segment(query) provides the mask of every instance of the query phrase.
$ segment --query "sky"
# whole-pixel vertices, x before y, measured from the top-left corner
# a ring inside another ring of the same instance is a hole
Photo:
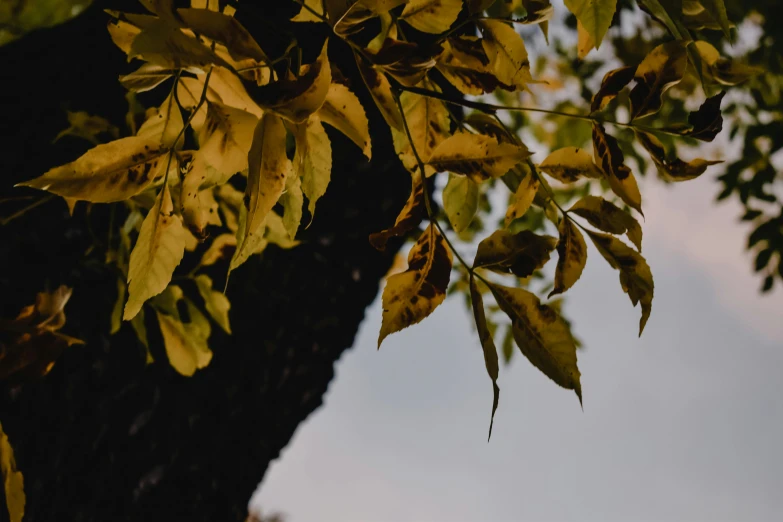
[[[286,514],[287,522],[650,521],[775,521],[783,511],[783,380],[779,377],[783,362],[783,291],[761,297],[744,248],[746,229],[737,220],[741,210],[730,203],[715,206],[716,183],[708,173],[698,180],[672,187],[650,182],[642,189],[645,199],[644,252],[652,268],[656,285],[652,315],[642,338],[637,338],[639,312],[620,289],[618,276],[590,245],[587,267],[579,282],[569,291],[566,310],[586,348],[578,354],[584,393],[584,412],[573,393],[555,385],[519,356],[500,373],[501,396],[491,442],[486,441],[492,388],[484,368],[479,342],[462,300],[450,298],[424,322],[389,337],[380,351],[375,350],[382,311],[378,300],[368,309],[354,347],[342,355],[323,407],[302,424],[280,458],[274,462],[251,505]]]

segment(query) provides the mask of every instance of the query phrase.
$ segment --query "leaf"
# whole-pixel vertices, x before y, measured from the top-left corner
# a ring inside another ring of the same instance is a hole
[[[471,273],[470,282],[470,288],[471,302],[475,321],[480,341],[482,346],[486,370],[492,382],[493,392],[493,401],[488,439],[491,438],[492,429],[494,421],[494,417],[499,401],[499,389],[497,383],[499,372],[499,364],[497,350],[494,343],[493,337],[488,327],[484,307],[483,299],[474,279]]]
[[[10,522],[22,522],[24,515],[26,500],[26,496],[24,490],[24,478],[22,473],[18,470],[14,456],[14,452],[7,435],[0,424],[0,470],[2,474],[6,504],[9,515]]]
[[[304,198],[302,190],[302,180],[297,176],[289,176],[287,180],[286,188],[279,201],[284,210],[283,219],[283,223],[288,236],[293,241],[300,226],[302,215],[302,209],[304,202]]]
[[[615,14],[617,4],[617,0],[565,0],[565,5],[575,16],[595,42],[595,47],[599,48]]]
[[[711,15],[716,18],[722,29],[727,39],[731,39],[731,31],[730,33],[731,24],[728,18],[727,11],[723,0],[700,0],[700,2]]]
[[[398,215],[394,225],[390,228],[370,235],[369,240],[373,247],[381,251],[385,250],[388,240],[394,237],[399,237],[403,236],[418,226],[426,214],[425,206],[424,193],[425,188],[419,175],[412,176],[412,183],[411,192],[404,206]]]
[[[456,20],[462,8],[462,0],[410,0],[405,6],[400,18],[404,20],[416,29],[423,32],[437,34],[447,31]]]
[[[591,108],[591,112],[595,112],[604,109],[619,93],[623,88],[629,84],[636,74],[637,67],[633,66],[624,66],[607,72],[603,79],[600,87],[592,99]]]
[[[765,73],[763,68],[751,66],[740,62],[722,57],[717,49],[706,41],[697,41],[693,43],[698,55],[702,60],[701,69],[702,74],[721,84],[733,86],[743,83],[753,77]]]
[[[245,255],[255,242],[254,237],[263,234],[262,223],[282,194],[286,184],[286,178],[292,166],[286,156],[286,132],[282,120],[272,112],[265,112],[255,129],[252,143],[248,156],[248,178],[244,201],[244,206],[247,211],[246,227],[242,236],[238,236],[238,246],[235,258]]]
[[[641,197],[636,180],[631,171],[624,163],[624,156],[616,139],[606,133],[604,128],[601,124],[593,123],[593,135],[594,154],[611,187],[612,191],[616,194],[627,204],[638,211],[643,215],[641,208]]]
[[[718,134],[722,131],[723,123],[723,119],[720,108],[722,100],[726,93],[725,91],[721,91],[720,93],[707,99],[698,110],[689,114],[688,121],[692,128],[683,134],[690,137],[707,142],[712,142]]]
[[[439,57],[436,67],[447,80],[464,94],[477,95],[494,92],[498,87],[512,91],[513,87],[501,83],[490,68],[490,61],[479,38],[462,36],[458,38],[449,38],[444,44],[444,51]]]
[[[555,274],[554,287],[548,297],[565,292],[573,286],[580,277],[586,264],[587,258],[587,248],[583,236],[572,220],[566,216],[561,219],[558,229],[560,237],[557,243],[558,261]]]
[[[206,9],[180,8],[177,13],[184,24],[198,34],[225,45],[231,57],[237,60],[248,58],[260,61],[267,61],[267,57],[258,44],[240,22],[232,16]]]
[[[618,235],[625,234],[638,250],[642,251],[642,229],[637,220],[628,213],[602,198],[588,195],[582,198],[572,205],[568,212],[584,218],[593,226],[605,232]]]
[[[368,64],[357,54],[355,54],[356,63],[364,82],[381,114],[389,126],[394,130],[403,131],[402,117],[393,96],[389,80],[380,72]]]
[[[443,191],[443,202],[444,210],[455,232],[460,233],[467,229],[476,214],[478,207],[479,192],[477,184],[468,177],[462,176],[450,175],[448,182]]]
[[[507,227],[516,219],[523,217],[529,209],[538,190],[540,182],[535,174],[531,172],[521,181],[516,191],[512,197],[512,201],[507,210],[505,217],[505,226]]]
[[[418,171],[419,167],[413,151],[413,146],[424,163],[430,158],[434,149],[443,141],[450,136],[450,120],[448,112],[444,104],[439,100],[405,91],[400,97],[402,107],[413,144],[409,141],[406,131],[393,130],[392,134],[395,149],[406,169],[413,173],[420,174]],[[425,165],[425,171],[428,176],[435,173],[435,168]]]
[[[436,66],[438,59],[444,49],[438,44],[420,44],[412,42],[387,38],[383,42],[379,50],[373,55],[369,56],[371,62],[376,66],[402,84],[411,87],[418,85],[424,78],[429,70]]]
[[[464,132],[460,132],[443,140],[432,152],[427,163],[439,171],[445,171],[466,176],[477,183],[502,176],[520,161],[532,155],[524,146],[508,143],[499,143],[494,137]]]
[[[129,74],[121,76],[119,79],[122,86],[128,90],[139,93],[151,90],[170,78],[175,72],[174,70],[157,65],[146,63],[140,66],[137,70]]]
[[[494,4],[495,0],[466,0],[468,7],[469,13],[472,15],[483,12]]]
[[[208,365],[213,355],[207,344],[208,333],[204,335],[204,324],[209,325],[205,317],[196,308],[189,303],[188,309],[192,322],[184,323],[177,317],[156,310],[156,312],[167,355],[170,363],[177,372],[184,376],[192,376],[197,369],[202,369]]]
[[[408,258],[408,268],[405,272],[391,276],[387,279],[382,297],[383,313],[378,345],[389,335],[419,322],[431,314],[437,306],[444,301],[449,281],[452,265],[452,255],[444,239],[434,225],[430,224],[411,249]]]
[[[263,252],[267,248],[269,241],[265,238],[266,224],[270,217],[278,215],[273,212],[269,212],[265,220],[252,236],[251,234],[243,245],[243,249],[234,248],[232,257],[229,263],[228,276],[234,270],[246,262],[250,256]],[[242,204],[238,218],[238,225],[236,233],[237,243],[246,235],[247,227],[247,208]],[[280,220],[280,228],[286,240],[290,240],[281,219]]]
[[[98,145],[73,162],[51,169],[42,176],[17,185],[30,187],[50,192],[65,197],[99,203],[105,203],[125,200],[146,190],[154,180],[164,175],[167,152],[152,140],[133,136]]]
[[[325,17],[325,12],[323,6],[323,0],[304,0],[301,8],[298,14],[291,19],[291,21],[298,22],[322,22]]]
[[[533,79],[530,74],[530,64],[524,42],[521,37],[512,26],[501,21],[484,19],[478,23],[484,37],[482,42],[486,53],[490,61],[490,68],[501,83],[515,87],[522,88]]]
[[[554,237],[538,235],[528,230],[524,230],[515,234],[504,230],[498,230],[479,243],[474,263],[474,268],[485,268],[501,273],[510,273],[522,278],[530,277],[536,270],[540,269],[550,260],[550,254],[557,242]]]
[[[220,260],[231,259],[236,249],[236,235],[225,233],[219,235],[214,238],[207,249],[201,257],[200,266],[204,267],[213,265]]]
[[[173,213],[174,209],[168,184],[163,189],[155,200],[155,204],[148,213],[143,222],[135,245],[130,255],[128,278],[128,300],[124,308],[123,320],[130,320],[140,311],[143,304],[150,298],[159,294],[165,290],[171,280],[174,270],[183,258],[186,239],[186,231],[182,224],[181,218]]]
[[[721,163],[721,161],[710,161],[699,158],[686,162],[676,157],[673,159],[668,159],[663,144],[657,137],[650,133],[644,132],[637,129],[635,132],[640,144],[649,152],[652,159],[664,179],[675,182],[685,181],[697,178],[705,172],[708,166]]]
[[[187,36],[178,28],[159,18],[143,29],[133,40],[128,53],[128,59],[138,57],[147,62],[167,68],[176,69],[195,67],[203,70],[211,65],[229,66],[226,62],[215,54],[211,49],[194,38]]]
[[[371,143],[368,119],[358,97],[342,84],[332,83],[329,88],[325,101],[317,113],[321,121],[330,125],[341,132],[358,146],[367,158],[371,160]]]
[[[117,139],[120,131],[106,119],[83,111],[72,112],[66,111],[69,127],[59,132],[52,142],[56,142],[65,136],[72,136],[81,138],[91,142],[94,145],[100,144],[100,135],[108,135]]]
[[[171,148],[175,146],[175,142],[184,128],[184,122],[180,111],[172,95],[169,95],[164,101],[159,108],[154,108],[148,112],[148,118],[139,129],[137,133],[137,137],[146,138],[155,141],[162,148]]]
[[[594,163],[592,155],[583,149],[572,147],[566,147],[552,152],[538,167],[542,171],[563,183],[572,183],[582,178],[598,178],[602,177],[602,173],[598,166]]]
[[[294,123],[301,123],[320,109],[326,98],[331,84],[331,70],[327,54],[327,39],[320,54],[314,63],[303,67],[301,76],[291,80],[285,79],[259,87],[256,91],[254,99],[262,108],[267,109]]]
[[[222,224],[218,213],[219,205],[215,199],[213,188],[201,189],[199,186],[203,178],[197,170],[191,168],[187,170],[181,184],[180,201],[182,218],[187,228],[198,240],[202,241],[207,237],[206,229],[207,225],[221,226]]]
[[[554,309],[541,303],[535,295],[523,289],[507,287],[489,283],[490,289],[502,311],[511,318],[513,336],[521,351],[531,363],[561,387],[574,390],[581,403],[582,395],[579,370],[577,366],[576,347],[567,325]]]
[[[305,123],[293,125],[293,133],[296,145],[293,167],[296,175],[302,179],[302,189],[308,200],[308,209],[312,219],[318,199],[325,194],[331,178],[332,160],[332,153],[331,144],[320,120],[314,116]]]
[[[590,238],[601,254],[609,263],[612,267],[620,271],[620,282],[623,289],[629,296],[634,306],[641,302],[642,314],[639,333],[640,337],[650,315],[654,289],[653,278],[649,267],[645,259],[638,253],[613,236],[588,231]]]
[[[667,89],[681,81],[684,75],[688,61],[687,57],[686,44],[678,39],[656,46],[645,58],[638,67],[634,77],[637,85],[630,91],[631,112],[632,120],[653,114],[659,111],[662,105],[662,95]]]
[[[226,333],[231,334],[229,319],[229,312],[231,305],[227,297],[223,293],[213,289],[213,282],[209,276],[202,274],[197,276],[194,280],[197,286],[199,293],[204,301],[206,310],[215,321]]]
[[[199,185],[203,188],[211,186],[224,184],[234,175],[248,169],[248,154],[251,148],[253,133],[259,121],[257,117],[247,112],[215,102],[207,102],[207,110],[205,122],[197,134],[200,149],[194,154],[193,163],[193,170],[199,171],[204,178]]]

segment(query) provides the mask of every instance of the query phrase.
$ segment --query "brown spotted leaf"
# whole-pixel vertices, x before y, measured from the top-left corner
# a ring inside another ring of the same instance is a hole
[[[447,31],[456,20],[462,8],[462,0],[409,0],[406,5],[400,17],[416,29],[423,32],[438,34]]]
[[[591,112],[595,112],[604,109],[620,92],[626,86],[627,86],[634,77],[637,69],[635,66],[624,66],[607,72],[603,78],[601,86],[594,96],[591,103]]]
[[[432,313],[436,307],[444,301],[449,281],[452,265],[452,255],[444,239],[434,225],[430,224],[411,249],[408,258],[408,268],[405,272],[388,277],[382,296],[383,314],[378,346],[380,346],[385,337],[421,321]]]
[[[572,147],[565,147],[553,152],[539,165],[539,169],[554,178],[563,183],[572,183],[582,178],[601,178],[602,172],[594,162],[591,154],[583,149]]]
[[[100,203],[114,202],[125,200],[146,190],[157,177],[162,176],[165,171],[168,151],[163,149],[153,140],[136,136],[123,138],[94,147],[74,162],[52,169],[39,177],[19,185],[47,191],[64,197]]]
[[[492,334],[489,329],[487,323],[482,295],[472,274],[470,280],[470,289],[471,301],[476,327],[482,347],[487,373],[492,381],[493,395],[493,401],[488,439],[491,438],[493,423],[499,400],[499,389],[497,383],[499,372],[499,363],[497,350],[495,346]]]
[[[510,273],[522,278],[529,277],[537,270],[542,268],[550,259],[550,254],[557,244],[557,240],[550,236],[538,235],[528,230],[524,230],[515,234],[504,230],[498,230],[479,243],[474,262],[474,268],[484,268],[501,273]]]
[[[523,217],[527,212],[532,204],[538,190],[540,183],[537,176],[531,171],[520,183],[515,193],[512,195],[511,202],[506,212],[505,219],[505,226],[507,227],[516,219]]]
[[[499,143],[494,137],[464,132],[460,132],[444,140],[434,149],[426,162],[438,171],[447,171],[452,173],[466,176],[478,183],[504,175],[516,164],[532,154],[524,146],[508,143]]]
[[[412,177],[412,183],[411,192],[403,208],[396,219],[394,226],[388,229],[370,235],[369,240],[373,247],[379,250],[384,250],[389,239],[393,237],[402,237],[419,225],[419,224],[426,215],[424,196],[425,189],[420,177],[417,174]]]
[[[633,305],[641,304],[642,314],[639,333],[640,337],[650,315],[654,291],[654,284],[652,274],[646,260],[638,253],[613,236],[595,232],[588,232],[590,238],[601,254],[609,263],[612,267],[620,271],[620,282],[623,289],[629,296]]]
[[[326,98],[317,115],[322,121],[337,129],[357,145],[368,159],[371,159],[371,141],[369,133],[369,123],[363,107],[355,94],[342,84],[332,83],[329,88]]]
[[[426,162],[438,145],[450,136],[450,120],[448,112],[442,101],[409,92],[403,92],[400,99],[413,143],[409,139],[405,131],[391,130],[395,149],[403,164],[409,171],[418,175],[419,166],[414,153],[414,147],[422,161]],[[437,172],[433,166],[425,165],[425,171],[428,176]]]
[[[160,107],[149,110],[147,120],[142,124],[137,133],[137,137],[147,138],[156,141],[163,148],[171,148],[175,146],[175,142],[179,138],[184,126],[184,122],[179,108],[175,101],[174,96],[169,95]],[[181,146],[181,140],[176,145]]]
[[[235,17],[206,9],[181,8],[176,10],[184,25],[200,35],[225,45],[232,58],[238,60],[249,58],[260,61],[266,61],[267,57],[258,44],[244,27]]]
[[[636,70],[634,78],[636,83],[630,94],[632,120],[659,112],[662,105],[662,95],[669,88],[682,80],[688,63],[686,44],[680,40],[674,40],[660,45],[653,49],[641,63]]]
[[[563,217],[558,227],[560,237],[556,246],[559,258],[556,268],[554,286],[548,297],[565,292],[574,285],[581,275],[586,264],[587,258],[587,248],[582,234],[573,221],[567,217]]]
[[[543,304],[535,295],[523,289],[490,284],[489,286],[499,306],[511,319],[513,336],[523,355],[538,369],[557,384],[565,388],[574,390],[581,403],[582,396],[579,370],[577,364],[576,347],[568,326],[553,308]]]
[[[624,163],[624,156],[616,139],[607,133],[601,124],[594,123],[592,134],[595,157],[605,176],[613,192],[617,195],[627,204],[641,213],[641,195],[635,178],[632,172]]]
[[[633,216],[601,197],[587,195],[573,204],[569,211],[585,219],[593,226],[605,232],[618,235],[625,234],[638,250],[642,251],[642,229],[638,222]]]
[[[486,53],[490,61],[490,69],[501,83],[523,89],[532,79],[530,72],[530,64],[524,41],[511,25],[498,20],[481,20],[479,26],[484,37],[482,42]]]
[[[672,159],[668,158],[663,144],[657,137],[650,133],[636,130],[636,135],[640,143],[650,154],[651,158],[655,164],[663,178],[669,181],[678,182],[694,179],[702,175],[710,165],[722,163],[721,161],[712,161],[699,158],[686,162],[676,157]]]
[[[365,62],[357,53],[355,57],[358,68],[363,80],[378,108],[381,114],[391,128],[399,131],[403,131],[402,117],[393,96],[389,80],[380,72]]]

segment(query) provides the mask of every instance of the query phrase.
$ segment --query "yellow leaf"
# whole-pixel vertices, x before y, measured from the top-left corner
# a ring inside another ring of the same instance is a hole
[[[293,22],[322,22],[326,15],[323,6],[323,0],[304,0],[303,4],[298,14],[291,19]]]
[[[169,95],[160,107],[150,110],[147,119],[138,130],[137,136],[155,141],[163,148],[169,148],[173,147],[184,126],[182,115],[172,95]]]
[[[236,249],[236,236],[233,234],[224,233],[219,235],[214,238],[207,249],[202,256],[200,263],[200,266],[210,266],[223,259],[231,259]]]
[[[584,218],[593,226],[605,232],[613,234],[625,234],[640,252],[642,248],[642,229],[637,220],[627,212],[624,211],[613,204],[599,197],[587,195],[573,204],[569,211]]]
[[[433,150],[450,135],[449,129],[450,121],[447,109],[440,100],[404,91],[400,97],[401,102],[413,143],[413,147],[405,131],[391,130],[395,149],[406,169],[418,175],[418,164],[413,151],[414,146],[422,161],[426,161],[431,155]],[[425,166],[425,172],[429,175],[435,174],[435,169],[430,166]]]
[[[254,130],[258,123],[258,118],[250,113],[215,102],[208,102],[205,123],[198,133],[199,150],[193,156],[193,169],[202,173],[205,178],[200,181],[199,186],[205,187],[224,184],[235,174],[248,170],[248,154],[250,150]]]
[[[139,67],[136,71],[126,75],[120,76],[119,80],[123,87],[134,92],[145,92],[153,89],[171,77],[175,71],[158,65],[146,63]]]
[[[208,225],[220,226],[222,224],[218,212],[219,206],[214,196],[213,188],[199,189],[200,178],[199,171],[190,169],[185,175],[181,185],[180,202],[182,215],[184,223],[188,229],[199,241],[203,241],[207,236],[206,229]]]
[[[325,101],[317,113],[321,121],[330,125],[341,132],[358,146],[367,158],[371,160],[371,143],[368,119],[362,106],[355,94],[342,84],[332,83],[329,88]]]
[[[400,237],[417,227],[426,214],[424,196],[424,187],[420,176],[413,174],[412,180],[411,192],[403,208],[396,219],[394,226],[388,229],[370,235],[369,240],[373,247],[379,250],[384,250],[389,239],[393,237]]]
[[[332,157],[331,144],[321,122],[318,117],[313,116],[305,123],[292,125],[296,148],[294,159],[294,172],[302,181],[302,190],[308,199],[308,209],[311,215],[311,220],[314,214],[317,201],[324,195],[331,179]]]
[[[129,59],[138,57],[147,62],[167,68],[178,69],[190,67],[196,67],[203,70],[211,65],[227,66],[228,64],[214,53],[211,49],[196,39],[185,34],[178,28],[162,19],[158,19],[143,29],[133,40],[128,55]]]
[[[595,41],[588,31],[585,28],[581,21],[577,21],[577,28],[578,39],[577,46],[577,55],[579,59],[584,59],[595,46]]]
[[[355,58],[357,66],[365,84],[369,91],[376,105],[387,123],[391,128],[399,131],[403,131],[402,117],[393,96],[389,80],[380,72],[368,64],[356,53]]]
[[[302,189],[302,182],[299,176],[288,176],[286,188],[279,201],[282,206],[284,211],[283,218],[283,223],[288,236],[292,240],[294,240],[301,222],[304,199]]]
[[[577,19],[584,27],[587,32],[595,41],[595,47],[599,48],[607,31],[610,26],[616,10],[617,0],[565,0],[565,5],[574,15]]]
[[[286,131],[281,118],[271,113],[264,113],[255,130],[248,158],[248,178],[244,203],[247,213],[246,228],[242,237],[238,237],[238,247],[235,257],[242,256],[252,243],[251,239],[263,233],[262,225],[266,217],[281,196],[285,187],[288,174],[291,170],[290,162],[286,156]]]
[[[515,193],[513,194],[511,202],[507,210],[505,218],[505,226],[508,227],[514,220],[522,217],[529,209],[538,190],[540,182],[534,173],[530,172],[520,183]]]
[[[521,351],[531,363],[557,384],[565,388],[574,390],[581,403],[582,395],[579,370],[577,366],[576,347],[568,326],[555,310],[544,304],[533,294],[523,289],[490,284],[489,287],[501,310],[511,318],[513,336]]]
[[[184,255],[186,236],[186,231],[182,225],[181,218],[173,213],[174,209],[168,185],[164,185],[153,206],[143,221],[139,235],[130,256],[128,278],[128,289],[129,297],[124,309],[123,320],[130,320],[138,313],[144,303],[150,298],[159,294],[165,290],[171,280],[174,271]]]
[[[449,281],[452,265],[452,255],[444,239],[433,224],[430,224],[411,249],[408,258],[408,269],[404,272],[388,278],[382,296],[383,314],[378,346],[380,346],[385,337],[419,322],[431,314],[437,306],[444,301]]]
[[[315,62],[302,68],[302,75],[292,80],[285,79],[257,88],[255,100],[263,108],[274,112],[284,118],[296,123],[304,122],[312,114],[319,110],[326,99],[331,83],[331,71],[327,53],[327,40],[319,56]]]
[[[2,474],[6,503],[10,522],[22,522],[25,510],[26,498],[24,490],[24,479],[22,474],[18,469],[15,461],[13,449],[10,443],[7,435],[0,424],[0,470]]]
[[[450,175],[448,182],[443,191],[443,204],[444,210],[455,232],[460,233],[468,228],[476,213],[478,208],[478,203],[479,193],[477,184],[468,177],[462,176]]]
[[[202,369],[208,365],[213,355],[207,344],[210,331],[209,323],[203,315],[189,300],[185,299],[186,306],[191,320],[184,324],[176,310],[167,306],[169,313],[162,312],[156,308],[156,312],[167,355],[171,366],[179,373],[184,376],[192,376],[197,369]],[[172,293],[175,293],[174,304],[181,299],[183,299],[181,290],[175,286]]]
[[[482,20],[479,24],[484,37],[483,43],[486,53],[490,60],[490,68],[501,83],[523,89],[532,79],[530,72],[530,64],[524,42],[521,37],[512,26],[497,20]]]
[[[484,135],[460,132],[442,141],[432,152],[427,163],[439,171],[446,171],[467,176],[478,183],[505,175],[514,165],[532,154],[523,146],[509,143],[500,143],[493,137]]]
[[[406,5],[400,17],[416,29],[423,32],[438,34],[447,31],[456,20],[462,8],[462,0],[410,0]]]
[[[239,60],[245,58],[249,58],[260,61],[266,61],[267,57],[258,44],[244,27],[232,16],[206,9],[181,8],[176,11],[184,25],[200,35],[225,45],[232,58]]]
[[[140,28],[127,21],[119,19],[109,21],[107,28],[114,44],[121,50],[127,54],[129,53],[134,39],[141,32]]]
[[[229,319],[229,312],[231,305],[227,297],[221,292],[213,289],[213,282],[209,276],[202,274],[195,277],[195,282],[199,292],[205,304],[205,309],[215,321],[226,333],[231,334]]]
[[[244,263],[253,255],[263,252],[269,243],[265,236],[266,228],[266,224],[270,216],[276,216],[275,212],[269,212],[265,220],[252,236],[251,234],[244,243],[242,249],[234,248],[233,253],[229,265],[229,274]],[[236,232],[237,244],[245,237],[247,229],[247,208],[242,204],[238,218],[238,227]],[[285,238],[288,239],[288,234],[280,219],[280,227]]]
[[[601,124],[593,123],[593,135],[594,154],[614,193],[618,195],[625,203],[643,214],[641,207],[641,197],[636,180],[632,172],[624,163],[624,156],[616,139],[606,133],[604,128]]]
[[[474,261],[474,268],[485,268],[500,273],[513,274],[521,278],[529,277],[537,270],[541,269],[550,258],[550,253],[555,247],[557,240],[550,236],[541,236],[527,230],[514,234],[505,230],[497,230],[487,238],[480,242],[477,251]]]
[[[66,114],[69,123],[69,127],[58,133],[52,143],[56,142],[63,137],[68,135],[85,139],[96,145],[100,143],[99,135],[108,135],[117,139],[120,131],[105,118],[82,111],[72,112],[67,110]]]
[[[73,162],[50,170],[42,176],[18,185],[44,190],[65,197],[99,203],[113,202],[125,200],[146,190],[154,180],[163,176],[167,159],[167,151],[154,141],[147,138],[133,136],[98,145]]]
[[[207,92],[207,100],[221,103],[227,106],[247,112],[259,118],[263,112],[259,106],[249,95],[241,79],[236,76],[233,72],[223,67],[214,67],[212,71]],[[199,86],[197,92],[199,96],[202,91],[206,75],[201,74],[198,76]]]
[[[706,41],[697,41],[693,44],[702,60],[702,73],[706,76],[713,79],[717,82],[724,85],[738,85],[748,80],[753,77],[764,73],[764,69],[759,67],[751,66],[738,61],[722,57],[717,49]]]
[[[650,154],[651,158],[664,179],[675,182],[685,181],[697,178],[705,172],[708,166],[721,163],[721,161],[712,161],[699,158],[686,162],[677,157],[673,159],[668,159],[663,143],[657,137],[650,133],[636,130],[635,132],[640,143]]]
[[[674,40],[660,45],[655,48],[649,53],[638,67],[634,77],[636,85],[630,92],[631,112],[632,120],[659,112],[662,105],[662,95],[667,89],[681,81],[684,75],[688,61],[685,41]]]
[[[604,109],[634,77],[636,70],[636,66],[624,66],[607,72],[603,78],[601,86],[594,96],[591,103],[591,112],[595,112]]]
[[[558,228],[560,237],[557,243],[558,261],[555,274],[554,287],[548,297],[565,292],[574,285],[581,275],[586,264],[587,258],[587,248],[583,236],[572,220],[566,216],[562,218]]]
[[[554,178],[563,183],[572,183],[582,178],[601,178],[602,172],[594,162],[591,154],[583,149],[572,147],[565,147],[553,152],[539,165],[539,169]]]
[[[484,307],[483,299],[473,276],[471,274],[470,283],[470,288],[471,302],[475,321],[484,356],[485,365],[488,375],[492,381],[493,393],[493,404],[492,408],[488,439],[491,438],[494,417],[499,401],[499,389],[497,385],[497,381],[499,372],[499,364],[497,350],[494,343],[493,337],[488,327]]]

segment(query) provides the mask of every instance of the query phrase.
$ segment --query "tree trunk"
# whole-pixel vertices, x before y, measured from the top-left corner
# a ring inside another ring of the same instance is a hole
[[[24,473],[27,498],[26,522],[65,520],[104,522],[122,520],[243,520],[250,497],[271,462],[287,444],[297,426],[320,405],[339,355],[351,345],[366,308],[374,298],[399,242],[382,255],[368,244],[368,234],[391,225],[409,190],[409,179],[393,152],[390,133],[356,75],[349,51],[333,44],[329,53],[368,111],[373,139],[373,161],[367,163],[356,146],[330,130],[334,153],[332,184],[319,205],[312,226],[301,232],[302,245],[286,251],[271,247],[234,273],[228,289],[233,336],[220,336],[215,327],[210,343],[215,355],[209,367],[186,379],[170,368],[159,337],[150,333],[155,364],[145,365],[143,352],[127,324],[117,335],[108,337],[110,311],[116,296],[116,277],[104,263],[100,247],[87,252],[100,232],[89,228],[108,216],[107,205],[93,205],[90,218],[83,203],[72,218],[58,197],[0,228],[0,317],[13,318],[22,306],[32,303],[36,292],[66,284],[74,288],[64,332],[87,340],[87,345],[68,348],[45,378],[14,387],[0,383],[0,420],[14,447],[19,468]],[[117,77],[132,68],[107,37],[104,5],[97,5],[64,26],[34,33],[0,50],[1,75],[4,93],[1,199],[42,195],[11,186],[74,159],[86,149],[86,144],[68,137],[52,145],[53,136],[67,126],[64,109],[100,114],[122,127],[126,107]],[[280,32],[295,31],[301,42],[323,42],[327,29],[313,24],[296,27],[286,22],[289,12],[248,28],[263,33],[276,24]],[[0,206],[3,217],[16,208],[14,202]],[[137,3],[131,2],[129,10],[140,11]]]

